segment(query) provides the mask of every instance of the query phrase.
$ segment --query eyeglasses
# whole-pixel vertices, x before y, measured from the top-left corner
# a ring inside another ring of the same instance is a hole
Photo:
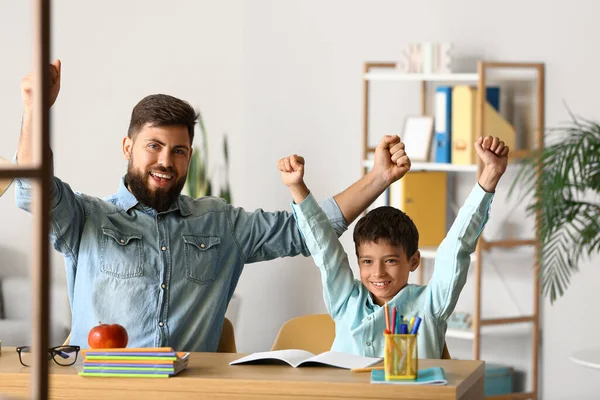
[[[6,191],[12,182],[14,178],[2,178],[4,179],[0,179],[0,197]],[[7,165],[12,165],[12,163],[0,157],[0,166],[4,165],[9,166]]]
[[[80,350],[79,346],[70,346],[59,346],[48,349],[48,360],[53,359],[55,363],[61,366],[71,366],[76,362],[78,354]],[[15,349],[19,355],[19,360],[22,365],[28,367],[33,365],[33,356],[31,346],[22,346]]]

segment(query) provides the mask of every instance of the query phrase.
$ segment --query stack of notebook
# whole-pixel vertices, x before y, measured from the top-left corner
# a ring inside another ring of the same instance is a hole
[[[101,349],[91,349],[81,350],[84,356],[83,371],[78,373],[81,376],[135,377],[154,378],[167,378],[177,374],[188,366],[189,353],[176,352],[170,347],[162,348],[123,348]]]

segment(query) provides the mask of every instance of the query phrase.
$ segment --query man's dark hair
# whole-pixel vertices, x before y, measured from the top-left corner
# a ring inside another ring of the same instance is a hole
[[[182,100],[169,95],[161,94],[153,94],[142,99],[134,108],[132,112],[128,133],[128,137],[134,139],[137,134],[147,123],[157,127],[182,125],[187,127],[191,146],[193,142],[195,125],[198,115],[190,104]]]
[[[408,259],[412,257],[418,249],[418,244],[419,236],[418,231],[413,221],[407,214],[396,208],[388,206],[383,206],[374,209],[368,213],[358,221],[353,234],[355,245],[355,250],[358,257],[358,246],[364,243],[369,243],[383,241],[389,244],[402,247]]]

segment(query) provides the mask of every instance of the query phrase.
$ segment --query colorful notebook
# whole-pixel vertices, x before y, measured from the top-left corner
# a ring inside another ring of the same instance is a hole
[[[176,352],[171,348],[130,348],[128,349],[120,348],[118,349],[86,349],[82,351],[84,356],[83,371],[78,374],[82,376],[127,377],[139,377],[166,378],[177,374],[187,368],[190,353]]]
[[[371,383],[380,384],[389,384],[412,385],[447,385],[447,380],[443,368],[439,367],[431,367],[433,368],[423,369],[418,371],[416,380],[392,380],[386,381],[385,376],[385,370],[373,370],[371,376]]]

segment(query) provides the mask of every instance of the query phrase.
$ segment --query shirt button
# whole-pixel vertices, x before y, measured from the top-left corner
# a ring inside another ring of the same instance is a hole
[[[201,248],[205,248],[205,244],[203,243],[201,243],[200,246]]]
[[[166,286],[163,282],[163,284],[161,284],[161,288],[164,289],[166,288]]]
[[[161,327],[163,327],[163,325],[164,325],[162,321],[161,321],[157,324]]]
[[[366,342],[367,347],[368,346],[371,346],[371,342]]]
[[[371,320],[371,316],[369,316],[368,315],[367,320]]]
[[[126,240],[122,239],[121,238],[120,243],[124,244],[122,243],[125,243],[125,241]]]
[[[167,250],[166,246],[162,246],[161,249],[162,251],[166,251]]]

